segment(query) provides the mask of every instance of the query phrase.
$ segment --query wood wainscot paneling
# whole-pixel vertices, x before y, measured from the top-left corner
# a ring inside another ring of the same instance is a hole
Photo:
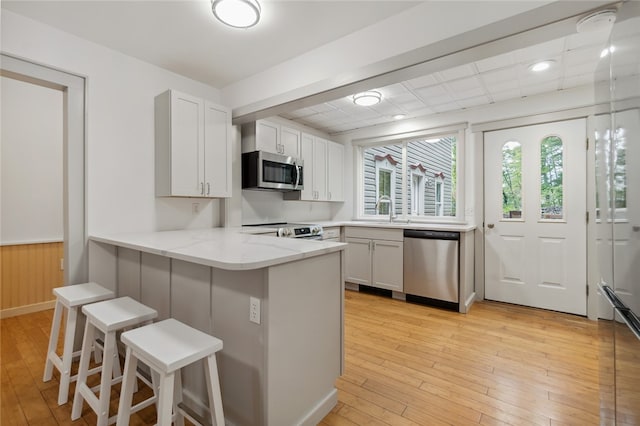
[[[55,299],[52,293],[53,288],[62,286],[64,282],[63,272],[61,265],[64,256],[63,242],[10,245],[0,246],[0,318],[5,318],[26,313],[53,308]]]

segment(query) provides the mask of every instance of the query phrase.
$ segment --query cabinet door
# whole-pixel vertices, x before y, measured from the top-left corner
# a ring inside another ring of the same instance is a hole
[[[226,108],[206,101],[204,117],[205,124],[204,137],[204,160],[205,180],[204,195],[208,197],[231,197],[231,171],[232,163],[231,142],[229,133],[231,123],[230,118],[232,113]]]
[[[344,201],[343,181],[344,171],[344,147],[340,144],[332,142],[328,142],[327,149],[327,199],[330,201]]]
[[[345,241],[348,245],[346,251],[346,274],[345,281],[346,281],[358,284],[371,285],[371,274],[372,270],[371,265],[371,240],[367,239],[353,238],[346,238]]]
[[[300,199],[302,200],[309,201],[314,199],[313,178],[313,152],[314,138],[311,134],[301,133],[301,157],[303,161],[303,186],[304,188],[301,192]]]
[[[277,124],[262,120],[256,121],[256,150],[260,150],[278,154],[279,153],[280,126]]]
[[[201,155],[204,145],[203,125],[204,115],[203,100],[187,95],[171,91],[171,109],[170,113],[171,127],[171,196],[203,196],[204,184],[204,164]]]
[[[301,132],[297,130],[283,126],[281,126],[280,133],[280,153],[287,156],[291,156],[296,158],[300,158],[300,144]]]
[[[313,155],[313,176],[312,180],[315,200],[323,201],[327,201],[326,173],[327,155],[327,141],[316,137],[314,142]]]
[[[373,276],[372,286],[385,289],[401,292],[403,291],[403,243],[396,241],[373,240],[372,262]]]

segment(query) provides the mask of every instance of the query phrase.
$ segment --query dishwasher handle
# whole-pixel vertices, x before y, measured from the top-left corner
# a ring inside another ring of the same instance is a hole
[[[404,229],[404,237],[407,238],[428,239],[445,240],[453,240],[458,241],[460,238],[460,232],[442,231],[420,230],[416,230]]]

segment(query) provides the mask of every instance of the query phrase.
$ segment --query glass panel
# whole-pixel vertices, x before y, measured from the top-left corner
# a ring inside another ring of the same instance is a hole
[[[390,206],[388,202],[378,203],[381,197],[388,197],[393,203],[394,215],[402,215],[402,175],[402,145],[400,144],[382,146],[363,149],[363,173],[364,215],[388,215]]]
[[[503,214],[503,218],[522,218],[522,148],[520,143],[516,141],[508,141],[503,145],[502,152],[502,200],[503,204],[502,208]]]
[[[627,184],[626,161],[626,136],[623,128],[619,128],[614,132],[615,154],[613,161],[614,163],[614,179],[613,183],[614,187],[614,203],[616,209],[625,209],[627,206]]]
[[[541,219],[563,219],[563,141],[557,136],[548,136],[541,141],[541,186],[540,199]]]
[[[412,190],[407,198],[407,209],[410,215],[431,216],[456,216],[457,175],[456,171],[457,153],[457,138],[453,134],[435,138],[430,138],[409,142],[407,146],[407,182],[413,182],[413,176],[420,175],[423,182],[417,186],[416,191],[413,191],[415,185],[410,185]],[[438,192],[436,183],[439,179],[441,186]],[[414,205],[419,207],[419,212],[415,213]],[[419,196],[419,200],[413,199]]]

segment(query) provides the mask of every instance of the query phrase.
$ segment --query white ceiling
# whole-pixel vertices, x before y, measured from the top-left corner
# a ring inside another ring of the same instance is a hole
[[[259,25],[247,30],[232,29],[221,24],[213,18],[210,8],[210,0],[66,1],[1,0],[2,7],[86,39],[218,88],[222,88],[365,27],[374,24],[420,3],[389,0],[326,1],[262,0],[263,17]],[[593,84],[595,68],[608,39],[608,31],[575,34],[534,46],[526,47],[504,54],[376,89],[383,93],[383,102],[373,107],[358,107],[347,97],[281,114],[286,118],[331,134],[339,133],[390,122],[395,114],[406,114],[407,118],[484,106],[497,102]],[[554,59],[554,66],[547,72],[534,74],[528,70],[529,64],[542,59]],[[637,74],[638,66],[629,69]]]
[[[286,118],[325,132],[333,134],[390,122],[395,114],[405,114],[407,118],[484,106],[498,102],[577,87],[594,84],[594,73],[602,51],[606,46],[609,30],[593,32],[578,33],[559,39],[528,47],[454,68],[376,89],[383,95],[383,100],[373,107],[362,107],[354,104],[351,96],[315,106],[300,109],[281,115]],[[536,73],[529,70],[530,64],[547,59],[555,61],[549,70]]]
[[[420,3],[416,1],[376,0],[330,1],[261,0],[262,18],[258,26],[244,30],[230,28],[217,21],[212,14],[210,0],[161,0],[111,1],[85,0],[65,1],[1,0],[2,8],[22,15],[177,73],[219,88],[243,79],[334,40],[385,19]]]

